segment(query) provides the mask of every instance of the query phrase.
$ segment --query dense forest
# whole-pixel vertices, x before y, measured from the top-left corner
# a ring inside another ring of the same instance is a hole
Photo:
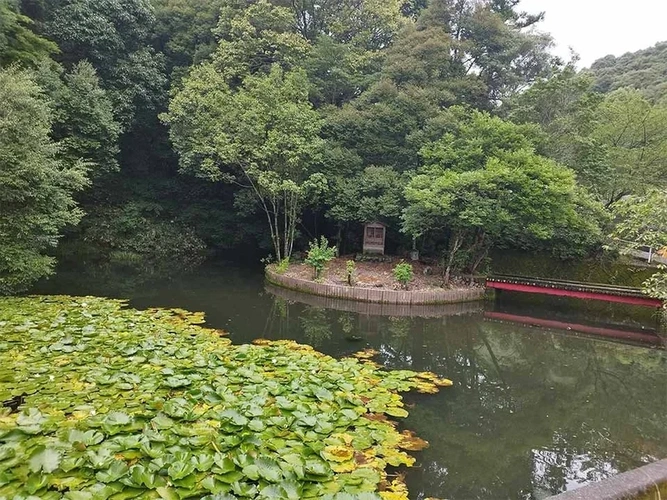
[[[60,263],[77,262],[144,275],[165,274],[195,266],[209,256],[232,251],[284,260],[322,234],[348,254],[360,249],[361,223],[377,219],[389,224],[389,249],[400,254],[416,245],[423,253],[442,260],[448,269],[473,273],[483,268],[493,248],[512,248],[548,252],[561,259],[591,255],[616,239],[660,247],[667,245],[667,107],[664,80],[667,44],[616,59],[604,58],[582,73],[550,54],[552,39],[539,28],[543,15],[523,12],[518,0],[291,0],[0,0],[0,294],[22,292]],[[653,281],[657,290],[664,285],[664,276]]]
[[[667,42],[661,42],[650,48],[633,53],[627,53],[620,57],[610,55],[596,61],[590,69],[590,73],[595,77],[595,89],[601,92],[609,92],[626,87],[640,90],[649,100],[654,101],[664,100],[667,95]]]

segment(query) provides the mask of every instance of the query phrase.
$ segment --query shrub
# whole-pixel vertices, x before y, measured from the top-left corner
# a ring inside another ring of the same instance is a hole
[[[277,263],[275,267],[276,272],[280,274],[282,274],[286,273],[289,267],[290,263],[290,259],[288,258],[284,258],[284,259]]]
[[[408,284],[413,278],[413,268],[411,264],[402,261],[398,264],[397,264],[393,270],[394,278],[401,284],[402,288],[407,289]]]
[[[354,280],[356,273],[356,265],[355,261],[349,259],[346,263],[346,277],[348,285],[351,286],[354,284]]]
[[[327,239],[323,235],[319,242],[315,240],[311,242],[307,256],[304,262],[308,265],[312,266],[314,270],[314,279],[319,279],[323,270],[325,269],[326,264],[334,258],[336,254],[336,247],[330,247]]]

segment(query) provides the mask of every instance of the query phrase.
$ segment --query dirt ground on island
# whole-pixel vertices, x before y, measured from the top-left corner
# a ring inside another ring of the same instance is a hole
[[[393,269],[402,259],[395,257],[384,256],[386,260],[382,262],[364,261],[355,261],[356,269],[353,285],[357,287],[397,290],[400,286],[393,276]],[[442,289],[442,278],[440,269],[420,262],[404,261],[412,264],[414,277],[408,286],[408,290],[425,290]],[[354,260],[354,255],[338,257],[329,263],[320,280],[323,283],[337,285],[347,285],[347,277],[346,264],[348,260]],[[291,264],[285,274],[287,276],[301,279],[314,280],[313,268],[305,264]],[[454,277],[447,288],[451,289],[470,288],[469,282]]]

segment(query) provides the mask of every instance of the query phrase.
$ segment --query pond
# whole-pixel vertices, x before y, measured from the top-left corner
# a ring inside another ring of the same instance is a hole
[[[420,311],[424,317],[404,317],[401,311],[353,310],[323,309],[315,299],[265,288],[261,270],[217,263],[180,278],[138,285],[127,280],[105,281],[79,273],[63,273],[38,287],[37,293],[88,294],[130,298],[133,307],[176,307],[205,312],[209,326],[229,331],[232,342],[245,343],[257,338],[296,340],[338,357],[370,346],[380,352],[378,361],[388,368],[404,368],[433,371],[454,381],[454,387],[429,396],[409,396],[410,415],[403,424],[430,442],[430,448],[417,454],[418,466],[406,473],[412,499],[434,497],[452,500],[497,499],[541,499],[667,456],[667,353],[651,345],[651,319],[629,320],[618,307],[604,305],[573,313],[570,305],[509,301],[498,304],[472,304]],[[618,336],[631,329],[640,333],[627,335],[636,345],[576,334],[572,324],[584,324],[583,331],[602,327]],[[514,322],[517,316],[538,318],[533,322],[553,325],[566,323],[571,330],[550,329]]]

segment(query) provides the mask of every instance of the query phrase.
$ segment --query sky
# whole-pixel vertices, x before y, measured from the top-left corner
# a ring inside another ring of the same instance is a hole
[[[569,46],[582,57],[578,67],[586,67],[596,60],[609,54],[619,56],[627,52],[632,52],[652,46],[661,41],[667,41],[667,0],[522,0],[518,9],[533,13],[544,11],[546,15],[545,20],[540,25],[540,30],[550,32],[558,45],[553,52],[569,60]]]

